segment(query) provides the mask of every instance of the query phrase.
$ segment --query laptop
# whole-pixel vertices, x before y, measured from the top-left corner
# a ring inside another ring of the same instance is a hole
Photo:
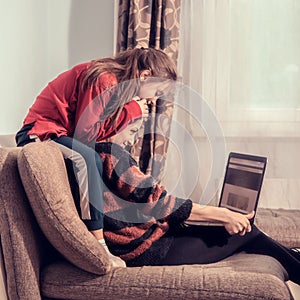
[[[253,155],[233,152],[230,152],[228,158],[221,192],[218,206],[227,208],[233,211],[244,214],[248,214],[254,211],[256,212],[265,172],[267,162],[267,158]],[[212,221],[185,221],[185,225],[210,226],[223,226],[222,222]],[[254,217],[250,220],[251,224],[254,222]]]

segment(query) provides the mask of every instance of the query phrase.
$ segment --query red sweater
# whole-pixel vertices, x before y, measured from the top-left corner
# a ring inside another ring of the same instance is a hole
[[[116,76],[111,73],[103,73],[99,78],[97,85],[91,87],[83,92],[81,88],[82,82],[87,70],[91,66],[91,62],[80,64],[61,74],[47,85],[41,93],[37,97],[24,121],[23,125],[35,123],[29,134],[35,134],[43,141],[52,137],[67,136],[74,137],[83,142],[88,143],[92,141],[99,141],[113,135],[114,128],[111,123],[111,119],[100,120],[104,113],[105,109],[110,103],[113,93],[113,87],[118,84]],[[131,101],[125,105],[117,123],[117,128],[122,127],[129,122],[137,118],[141,117],[141,109],[136,101]]]

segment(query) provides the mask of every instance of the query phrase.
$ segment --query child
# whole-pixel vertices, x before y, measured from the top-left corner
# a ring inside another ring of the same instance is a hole
[[[23,146],[31,142],[53,140],[60,146],[65,156],[73,160],[75,174],[81,191],[81,216],[86,225],[98,240],[103,241],[102,187],[101,183],[102,163],[99,157],[95,152],[93,148],[94,143],[112,136],[127,123],[148,114],[147,100],[138,98],[140,82],[150,77],[159,77],[176,80],[177,76],[175,67],[170,58],[160,50],[150,49],[137,49],[120,52],[115,57],[99,59],[94,61],[80,64],[61,74],[47,85],[37,97],[24,120],[23,126],[16,135],[17,146]]]

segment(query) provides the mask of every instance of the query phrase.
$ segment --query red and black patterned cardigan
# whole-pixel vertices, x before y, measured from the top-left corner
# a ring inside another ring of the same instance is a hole
[[[99,154],[103,162],[104,202],[104,233],[105,239],[112,253],[119,256],[126,262],[128,266],[151,265],[157,264],[161,258],[165,256],[172,242],[172,236],[169,232],[169,230],[181,224],[190,214],[192,206],[192,201],[188,199],[181,199],[168,194],[163,186],[155,183],[153,177],[145,174],[141,172],[136,162],[128,152],[117,144],[109,143],[98,143],[95,149]]]

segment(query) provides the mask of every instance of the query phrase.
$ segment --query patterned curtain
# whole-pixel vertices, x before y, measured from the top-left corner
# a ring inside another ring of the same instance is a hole
[[[177,63],[179,38],[180,4],[180,0],[119,0],[118,26],[117,45],[117,52],[138,47],[150,47],[163,50],[166,53]],[[132,148],[131,153],[139,163],[142,171],[147,174],[151,174],[155,178],[160,181],[164,171],[164,166],[168,145],[168,139],[173,109],[172,101],[157,99],[150,109],[151,118],[145,122],[144,127],[145,135]]]

